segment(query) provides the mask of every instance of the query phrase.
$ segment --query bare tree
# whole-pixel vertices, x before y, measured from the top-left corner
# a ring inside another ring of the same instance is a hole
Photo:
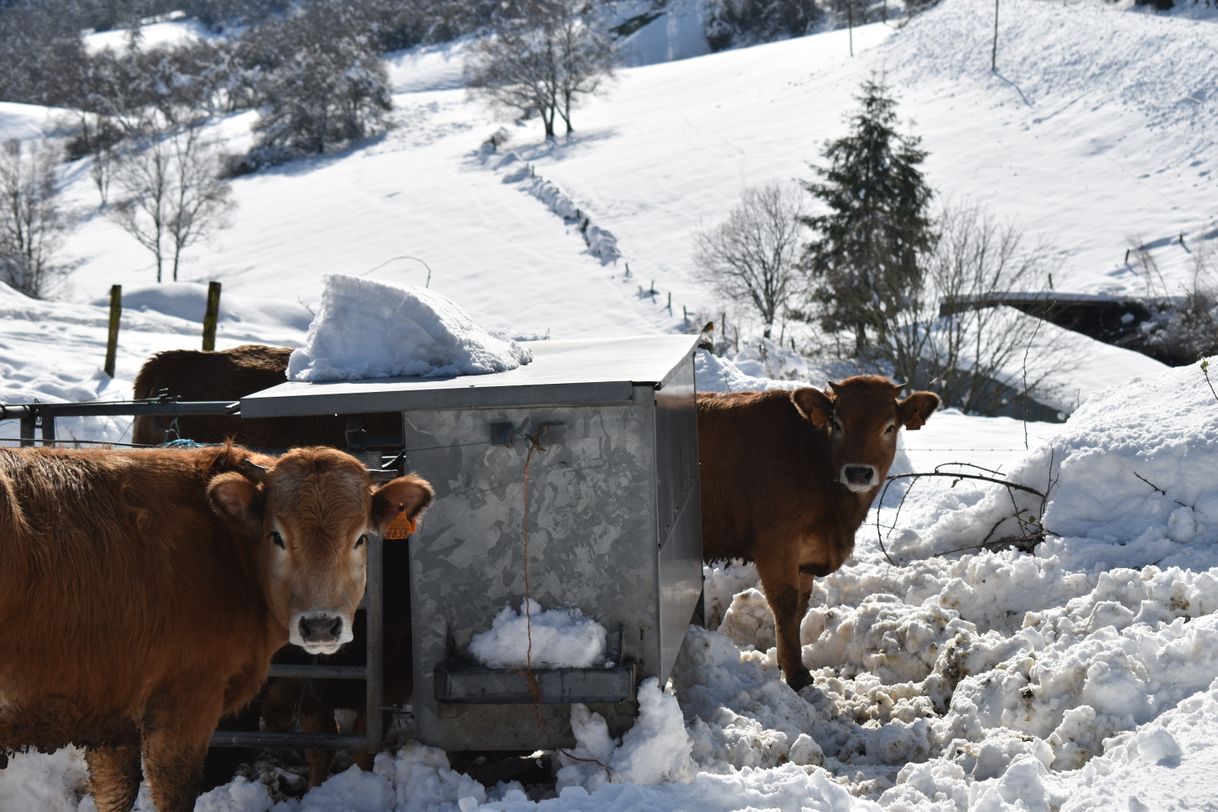
[[[1117,342],[1125,346],[1132,346],[1170,365],[1186,365],[1198,358],[1218,352],[1218,252],[1201,246],[1191,249],[1192,265],[1190,280],[1169,284],[1153,255],[1140,239],[1131,239],[1126,262],[1145,278],[1149,318],[1139,325],[1136,333]]]
[[[27,295],[37,298],[45,297],[69,268],[56,262],[56,254],[63,242],[67,224],[56,199],[56,167],[60,160],[60,150],[46,142],[27,144],[14,139],[5,142],[0,150],[0,280]]]
[[[771,338],[772,327],[800,278],[798,269],[803,236],[800,203],[801,197],[795,189],[776,182],[765,186],[746,189],[738,206],[731,211],[726,221],[710,230],[701,230],[694,233],[694,262],[705,270],[714,286],[727,298],[749,302],[762,320],[765,338]]]
[[[932,388],[947,404],[983,414],[995,414],[1013,392],[1030,398],[1046,386],[1049,378],[1064,369],[1067,360],[1048,332],[1038,337],[1041,321],[995,304],[996,294],[1011,291],[1039,291],[1049,289],[1048,280],[1052,267],[1049,251],[1040,246],[1029,246],[1016,226],[999,223],[976,207],[948,208],[938,218],[939,236],[921,282],[908,291],[907,306],[897,313],[888,337],[885,363],[890,364],[893,374],[915,388]],[[1029,353],[1035,362],[1027,364]]]
[[[215,145],[204,138],[199,126],[188,126],[159,133],[137,145],[122,157],[114,172],[114,181],[122,197],[109,211],[112,219],[151,253],[155,259],[157,283],[162,281],[165,264],[170,263],[173,281],[177,281],[183,251],[216,228],[223,226],[231,207],[229,183],[220,177],[220,158]]]
[[[492,104],[526,117],[535,113],[541,117],[546,139],[555,138],[555,122],[561,118],[568,134],[573,131],[572,110],[580,98],[600,92],[606,79],[612,77],[616,54],[610,35],[597,21],[593,4],[582,0],[524,0],[518,15],[501,21],[495,34],[479,42],[467,71],[467,82],[473,93],[489,100]]]

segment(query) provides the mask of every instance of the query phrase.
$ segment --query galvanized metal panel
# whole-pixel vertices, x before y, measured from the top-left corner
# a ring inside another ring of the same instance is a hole
[[[670,675],[702,593],[703,579],[699,494],[695,491],[691,494],[679,516],[668,541],[660,551],[658,607],[659,612],[660,658],[658,673],[662,682]]]
[[[666,680],[674,664],[702,590],[702,560],[696,396],[692,353],[676,367],[655,397],[655,426],[657,509],[655,519],[660,547],[659,556],[657,608],[661,650],[658,676]]]
[[[684,335],[624,338],[521,342],[533,352],[534,360],[529,364],[501,373],[436,379],[402,378],[344,382],[316,383],[289,382],[241,399],[241,415],[246,418],[366,413],[436,409],[493,408],[556,405],[605,404],[629,400],[634,384],[660,386],[680,358],[692,351],[696,337]]]
[[[536,669],[532,675],[532,682],[522,669],[493,669],[481,667],[441,668],[436,671],[434,682],[436,699],[442,703],[455,704],[531,704],[537,702],[545,704],[600,703],[616,703],[633,699],[637,677],[635,665],[628,664],[607,668]]]
[[[655,393],[655,440],[657,467],[657,508],[658,536],[661,545],[665,544],[675,525],[678,513],[683,509],[690,494],[698,490],[698,463],[697,430],[694,372],[692,356],[688,356],[676,366],[661,390]]]
[[[566,706],[447,706],[436,701],[433,671],[466,652],[471,636],[490,627],[492,619],[506,604],[518,608],[525,595],[525,465],[528,461],[528,593],[545,608],[577,607],[609,629],[623,631],[619,662],[635,662],[642,674],[659,673],[658,566],[655,509],[654,405],[650,402],[597,408],[512,409],[416,412],[405,414],[406,447],[437,449],[409,459],[410,466],[423,472],[437,489],[437,500],[410,548],[414,629],[416,735],[424,742],[449,749],[507,749],[570,745],[569,710]],[[508,448],[489,445],[492,423],[514,425],[513,437],[522,438],[544,424],[563,424],[563,442],[529,455],[529,444],[520,438]],[[597,707],[617,733],[633,722],[634,706],[629,702]]]
[[[696,426],[691,335],[593,341],[533,343],[534,363],[509,373],[434,381],[370,381],[342,384],[287,384],[244,399],[244,417],[402,411],[405,465],[430,479],[438,498],[410,544],[415,726],[414,737],[448,750],[570,747],[570,702],[582,701],[604,716],[613,735],[622,733],[634,723],[636,681],[645,676],[668,677],[701,590],[701,561]],[[612,632],[611,668],[561,671],[538,669],[533,687],[516,671],[473,667],[467,653],[471,636],[487,629],[505,604],[517,609],[527,593],[545,608],[577,607]]]

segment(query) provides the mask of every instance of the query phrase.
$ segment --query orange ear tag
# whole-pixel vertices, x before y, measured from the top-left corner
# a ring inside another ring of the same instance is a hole
[[[406,540],[416,530],[416,524],[410,518],[404,510],[400,510],[392,520],[383,535],[383,539],[387,541],[394,540]]]

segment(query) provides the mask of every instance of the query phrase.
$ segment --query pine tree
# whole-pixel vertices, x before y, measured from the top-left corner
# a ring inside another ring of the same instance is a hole
[[[867,353],[870,341],[883,342],[894,315],[904,307],[907,292],[920,286],[923,258],[935,243],[935,233],[928,207],[932,194],[919,168],[926,155],[918,138],[896,132],[896,103],[882,83],[870,80],[863,84],[859,110],[850,118],[850,134],[829,143],[823,151],[829,168],[811,167],[821,180],[804,183],[806,189],[830,209],[826,214],[802,218],[815,235],[804,251],[804,265],[813,282],[814,308],[824,329],[853,331],[859,356]]]

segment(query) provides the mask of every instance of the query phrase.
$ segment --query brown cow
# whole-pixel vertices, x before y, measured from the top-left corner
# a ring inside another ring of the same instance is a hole
[[[0,449],[0,659],[0,752],[20,747],[57,748],[72,743],[85,747],[98,811],[130,810],[139,784],[141,756],[156,807],[163,812],[181,812],[193,807],[195,780],[219,716],[247,704],[261,687],[273,652],[290,641],[311,653],[331,652],[350,638],[354,612],[363,595],[367,533],[383,531],[400,510],[415,517],[431,499],[431,488],[415,476],[401,477],[377,489],[357,459],[330,448],[304,448],[273,458],[230,445],[189,450]]]
[[[920,391],[898,401],[901,387],[880,376],[856,376],[831,385],[829,394],[811,387],[794,390],[698,395],[698,417],[703,551],[705,559],[742,558],[755,561],[776,625],[778,662],[789,685],[798,690],[811,682],[810,672],[802,663],[799,625],[807,610],[813,579],[836,571],[851,554],[855,535],[893,461],[898,428],[919,429],[941,402],[935,393]]]
[[[290,348],[248,344],[221,351],[171,350],[151,356],[139,371],[133,387],[136,399],[154,398],[162,392],[181,400],[232,400],[285,382]],[[345,449],[350,417],[334,416],[245,419],[222,416],[139,416],[134,419],[132,442],[151,445],[180,437],[202,442],[222,442],[229,438],[260,448],[286,448],[298,445],[325,445]],[[278,730],[290,725],[297,718],[306,732],[334,732],[334,709],[356,709],[355,732],[364,733],[366,707],[363,683],[331,680],[315,681],[306,686],[296,679],[272,679],[262,702],[263,719]],[[409,550],[405,544],[389,543],[383,549],[384,592],[383,606],[384,700],[388,706],[411,702],[413,683],[411,663],[411,619],[409,595]],[[401,414],[359,415],[358,422],[364,432],[376,435],[401,433]],[[334,665],[360,665],[365,647],[362,624],[356,624],[354,644],[326,663]],[[310,787],[319,784],[328,774],[329,752],[317,749],[307,751]],[[276,658],[276,662],[300,662],[295,653],[287,649]],[[356,755],[362,767],[371,767],[371,754]]]
[[[156,398],[163,392],[185,401],[232,400],[285,382],[290,348],[249,344],[222,351],[171,350],[155,354],[143,365],[134,383],[134,397],[138,399]],[[140,416],[134,422],[132,442],[143,445],[155,445],[180,437],[206,442],[218,442],[229,439],[244,445],[269,449],[283,449],[303,445],[321,445],[346,449],[347,419],[329,416],[315,417],[236,419],[225,416]],[[376,433],[400,432],[400,414],[389,420],[381,419],[364,430]]]

